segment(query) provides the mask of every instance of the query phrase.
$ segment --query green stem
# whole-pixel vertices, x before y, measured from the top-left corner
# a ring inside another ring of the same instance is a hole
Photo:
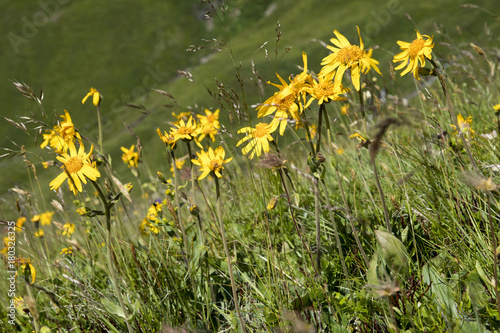
[[[491,236],[493,249],[494,269],[493,271],[494,275],[494,283],[496,298],[497,309],[500,316],[500,293],[498,287],[498,259],[496,251],[497,249],[497,242],[495,230],[494,225],[492,218],[491,207],[491,193],[487,193],[487,200],[488,216]]]
[[[98,141],[100,152],[101,155],[104,155],[103,145],[102,134],[101,116],[100,113],[100,101],[97,106],[97,112],[98,126],[98,130],[99,134]]]
[[[321,232],[320,215],[320,211],[319,188],[319,179],[316,177],[314,177],[315,193],[315,213],[316,235],[316,247],[317,253],[316,260],[317,274],[320,275],[321,273]]]
[[[38,320],[38,314],[36,306],[35,297],[34,299],[33,294],[31,288],[33,287],[32,284],[29,283],[28,278],[25,274],[25,279],[26,287],[28,294],[29,297],[33,302],[35,309],[35,313],[32,314],[33,321],[33,325],[35,329],[35,332],[38,333],[40,332],[40,326]]]
[[[236,291],[236,285],[234,279],[231,260],[230,253],[227,244],[225,233],[225,228],[222,217],[220,190],[219,179],[215,176],[214,178],[216,187],[217,207],[217,217],[219,222],[220,228],[224,249],[226,255],[230,277],[231,284],[233,297],[241,331],[245,333],[246,331],[242,316],[240,311],[238,299],[238,295]]]
[[[365,133],[367,133],[367,127],[365,111],[363,95],[360,87],[360,90],[358,91],[359,101],[360,99],[360,104],[361,114],[363,119],[364,129]]]
[[[111,218],[110,213],[111,207],[100,187],[96,182],[91,180],[92,183],[96,189],[103,205],[105,209],[106,223],[106,236],[107,256],[108,264],[110,271],[111,277],[115,291],[117,297],[121,308],[125,317],[125,320],[129,333],[133,333],[132,327],[129,321],[129,314],[127,309],[123,301],[121,293],[119,289],[118,281],[114,265],[112,258],[111,230]]]
[[[370,159],[374,173],[374,176],[377,187],[381,201],[384,213],[384,217],[386,225],[386,227],[389,233],[392,233],[392,230],[390,222],[389,215],[387,208],[383,191],[382,187],[380,183],[377,169],[374,156],[371,156]]]
[[[317,127],[317,131],[318,139],[316,147],[316,154],[320,152],[321,137],[322,131],[321,132],[322,124],[323,113],[327,113],[326,112],[325,102],[320,105],[319,112],[318,123]]]
[[[183,223],[180,208],[178,182],[179,177],[177,167],[176,169],[175,155],[173,150],[170,151],[172,164],[173,165],[174,175],[175,196],[175,200],[177,211],[177,216],[183,239],[182,242],[184,246],[184,250],[186,258],[185,258],[188,263],[187,239],[186,234]],[[189,265],[187,268],[189,269]]]

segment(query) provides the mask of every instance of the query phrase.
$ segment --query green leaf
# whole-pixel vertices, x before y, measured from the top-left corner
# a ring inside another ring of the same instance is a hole
[[[407,274],[409,271],[409,256],[403,243],[396,237],[390,233],[380,230],[375,230],[375,234],[378,242],[380,246],[381,252],[382,257],[388,266],[396,270],[397,272]]]

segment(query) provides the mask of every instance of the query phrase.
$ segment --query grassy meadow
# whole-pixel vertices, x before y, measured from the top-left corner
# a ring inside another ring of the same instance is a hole
[[[22,17],[33,18],[43,5],[1,2],[7,40],[0,67],[8,76],[0,85],[5,94],[2,152],[1,247],[5,268],[0,273],[1,298],[0,332],[500,332],[499,241],[500,171],[499,14],[494,1],[461,2],[453,1],[352,1],[340,6],[323,1],[145,1],[140,9],[129,0],[101,4],[93,1],[58,2],[46,23],[16,49],[8,32],[21,34]]]

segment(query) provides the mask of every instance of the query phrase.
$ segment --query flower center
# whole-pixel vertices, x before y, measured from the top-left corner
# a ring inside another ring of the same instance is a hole
[[[215,160],[211,160],[210,165],[209,167],[211,171],[221,170],[219,169],[223,168],[221,166],[222,163],[217,159],[213,159]]]
[[[411,58],[414,58],[418,56],[419,52],[423,49],[425,44],[425,40],[423,39],[419,39],[417,38],[412,42],[408,48],[408,53]]]
[[[207,117],[207,121],[208,123],[212,123],[216,120],[215,119],[214,115],[208,115]]]
[[[252,137],[260,138],[265,136],[268,134],[267,125],[266,123],[258,123],[260,124],[256,125],[255,130],[252,135],[254,136]]]
[[[295,96],[293,95],[289,95],[283,99],[279,100],[277,104],[278,104],[278,109],[284,111],[288,111],[290,107],[294,104],[295,98]]]
[[[345,47],[344,47],[338,52],[337,57],[339,61],[345,65],[349,65],[351,62],[355,62],[360,60],[363,56],[363,51],[356,45],[350,45]]]
[[[327,82],[322,84],[321,84],[316,87],[316,91],[319,96],[329,96],[334,95],[334,84],[331,82]]]
[[[82,159],[80,157],[76,156],[75,157],[71,157],[65,164],[65,166],[67,170],[70,174],[72,174],[76,173],[82,169],[83,165]]]
[[[181,127],[176,131],[181,135],[189,135],[194,131],[191,128],[185,127]]]

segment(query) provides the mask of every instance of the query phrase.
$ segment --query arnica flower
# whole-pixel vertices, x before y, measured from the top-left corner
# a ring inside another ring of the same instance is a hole
[[[146,218],[144,218],[141,223],[139,227],[139,229],[142,235],[146,235],[150,233],[151,232],[155,234],[157,234],[159,233],[159,229],[156,225],[152,223]]]
[[[168,133],[165,131],[163,135],[158,127],[157,130],[156,130],[160,138],[165,144],[170,145],[171,145],[172,150],[175,147],[176,141],[173,135]]]
[[[280,89],[280,90],[258,107],[257,106],[258,117],[264,117],[275,113],[274,118],[272,122],[273,126],[273,132],[280,125],[280,135],[283,135],[287,122],[288,118],[299,120],[300,118],[300,114],[299,105],[295,102],[302,86],[298,85],[299,84],[289,85],[277,74],[278,79],[283,84],[279,85],[269,82],[269,83]]]
[[[76,195],[78,191],[82,193],[82,182],[86,184],[86,178],[95,181],[100,175],[99,171],[93,166],[90,160],[90,156],[93,150],[93,145],[87,155],[85,152],[84,147],[82,142],[80,142],[79,150],[77,151],[74,143],[69,143],[69,152],[64,153],[56,158],[63,164],[60,168],[64,171],[49,184],[51,186],[51,190],[57,190],[67,178],[70,178],[68,182],[69,184],[69,189]]]
[[[34,266],[32,265],[32,261],[31,259],[27,259],[20,257],[18,258],[16,258],[16,266],[20,267],[22,271],[23,274],[26,274],[26,268],[29,268],[29,273],[31,276],[32,280],[31,284],[33,284],[35,280],[36,276],[36,270]]]
[[[52,221],[52,217],[54,214],[54,212],[48,211],[47,212],[40,214],[40,222],[42,226],[46,226],[50,225]]]
[[[199,133],[199,130],[195,121],[191,115],[187,122],[181,119],[177,125],[173,125],[177,128],[170,128],[170,135],[175,139],[174,145],[178,140],[182,140],[186,142],[193,140],[193,139],[200,148],[203,148],[199,142],[196,139]]]
[[[69,248],[63,248],[60,253],[61,255],[65,254],[63,255],[71,255],[73,251],[73,248],[71,247],[67,247]]]
[[[122,158],[123,162],[127,164],[129,166],[127,167],[138,168],[139,154],[138,152],[134,152],[135,146],[136,145],[132,145],[129,150],[124,147],[120,147],[123,153]]]
[[[272,131],[272,125],[265,123],[258,123],[255,128],[249,127],[245,127],[240,129],[237,133],[244,133],[248,134],[238,142],[236,146],[238,146],[247,141],[249,141],[247,145],[242,149],[242,154],[247,155],[251,150],[252,152],[249,158],[253,160],[254,155],[261,156],[262,152],[268,153],[270,148],[269,145],[269,141],[274,141],[271,135]]]
[[[63,226],[63,230],[62,235],[67,237],[70,238],[71,236],[75,231],[75,225],[72,223],[65,223]]]
[[[307,104],[309,105],[315,98],[318,102],[318,106],[325,102],[326,103],[332,100],[335,101],[343,101],[348,98],[339,96],[341,94],[347,93],[351,89],[345,88],[341,85],[337,87],[334,83],[333,80],[335,74],[335,70],[324,76],[319,76],[318,81],[311,79],[310,82],[310,86],[302,89],[308,93],[311,97]]]
[[[403,76],[411,71],[416,79],[420,80],[418,73],[419,67],[419,61],[420,63],[420,67],[424,67],[426,58],[430,60],[432,59],[432,49],[434,45],[433,41],[433,37],[429,37],[428,35],[421,35],[416,29],[417,38],[410,43],[402,41],[397,42],[403,52],[400,53],[394,56],[393,62],[402,62],[394,70],[399,70],[406,66],[408,67],[399,75]],[[426,37],[427,39],[422,38]]]
[[[496,114],[498,114],[500,111],[500,104],[497,104],[493,106],[493,110],[494,109]]]
[[[76,131],[70,115],[67,110],[64,110],[65,115],[62,115],[63,121],[52,130],[48,133],[43,134],[44,140],[40,146],[43,150],[48,144],[52,148],[57,152],[61,152],[66,151],[70,142],[74,142],[75,138],[81,140],[80,134]]]
[[[38,237],[39,238],[44,236],[44,231],[43,229],[39,229],[34,233],[35,237]]]
[[[234,157],[227,158],[229,159],[224,159],[225,155],[225,152],[223,147],[220,146],[214,150],[209,146],[207,153],[203,150],[199,153],[197,151],[198,158],[197,160],[193,159],[191,160],[193,164],[200,166],[202,173],[198,179],[199,180],[203,179],[209,174],[215,175],[219,178],[223,177],[221,173],[224,168],[223,165],[225,163],[229,163]]]
[[[327,46],[328,49],[332,51],[332,53],[323,59],[321,64],[323,67],[318,76],[325,76],[335,70],[337,71],[334,83],[336,87],[339,87],[343,76],[346,70],[350,68],[351,80],[356,90],[359,91],[360,87],[360,73],[367,74],[373,66],[376,72],[381,74],[377,66],[379,62],[371,58],[371,50],[367,52],[364,49],[364,45],[360,33],[359,26],[357,28],[360,44],[360,46],[355,45],[351,45],[349,41],[335,29],[334,33],[336,37],[329,40],[335,46]]]
[[[214,143],[215,141],[215,136],[220,128],[220,124],[218,120],[219,118],[219,114],[220,110],[218,109],[213,112],[213,113],[207,109],[205,109],[205,116],[201,115],[197,116],[199,120],[200,124],[199,135],[198,141],[202,141],[208,135]]]
[[[180,159],[175,158],[175,165],[177,170],[181,170],[183,166],[186,162],[186,160],[184,158]],[[173,164],[170,168],[170,172],[174,173],[174,167]]]
[[[457,121],[459,129],[457,130],[456,126],[452,124],[450,126],[456,131],[452,134],[458,134],[458,130],[467,136],[473,137],[474,133],[476,133],[472,130],[471,126],[472,122],[472,116],[467,117],[469,118],[464,119],[464,118],[460,113],[457,117]]]
[[[19,217],[16,222],[15,229],[15,231],[19,233],[20,232],[22,231],[23,226],[26,221],[26,217]]]
[[[82,104],[84,104],[89,97],[92,96],[93,98],[93,103],[96,107],[99,103],[101,98],[99,92],[95,89],[91,87],[89,92],[82,100]]]
[[[187,121],[189,116],[191,116],[191,112],[187,111],[188,112],[180,112],[177,116],[173,111],[172,114],[177,120],[176,125],[182,118],[182,120]]]

